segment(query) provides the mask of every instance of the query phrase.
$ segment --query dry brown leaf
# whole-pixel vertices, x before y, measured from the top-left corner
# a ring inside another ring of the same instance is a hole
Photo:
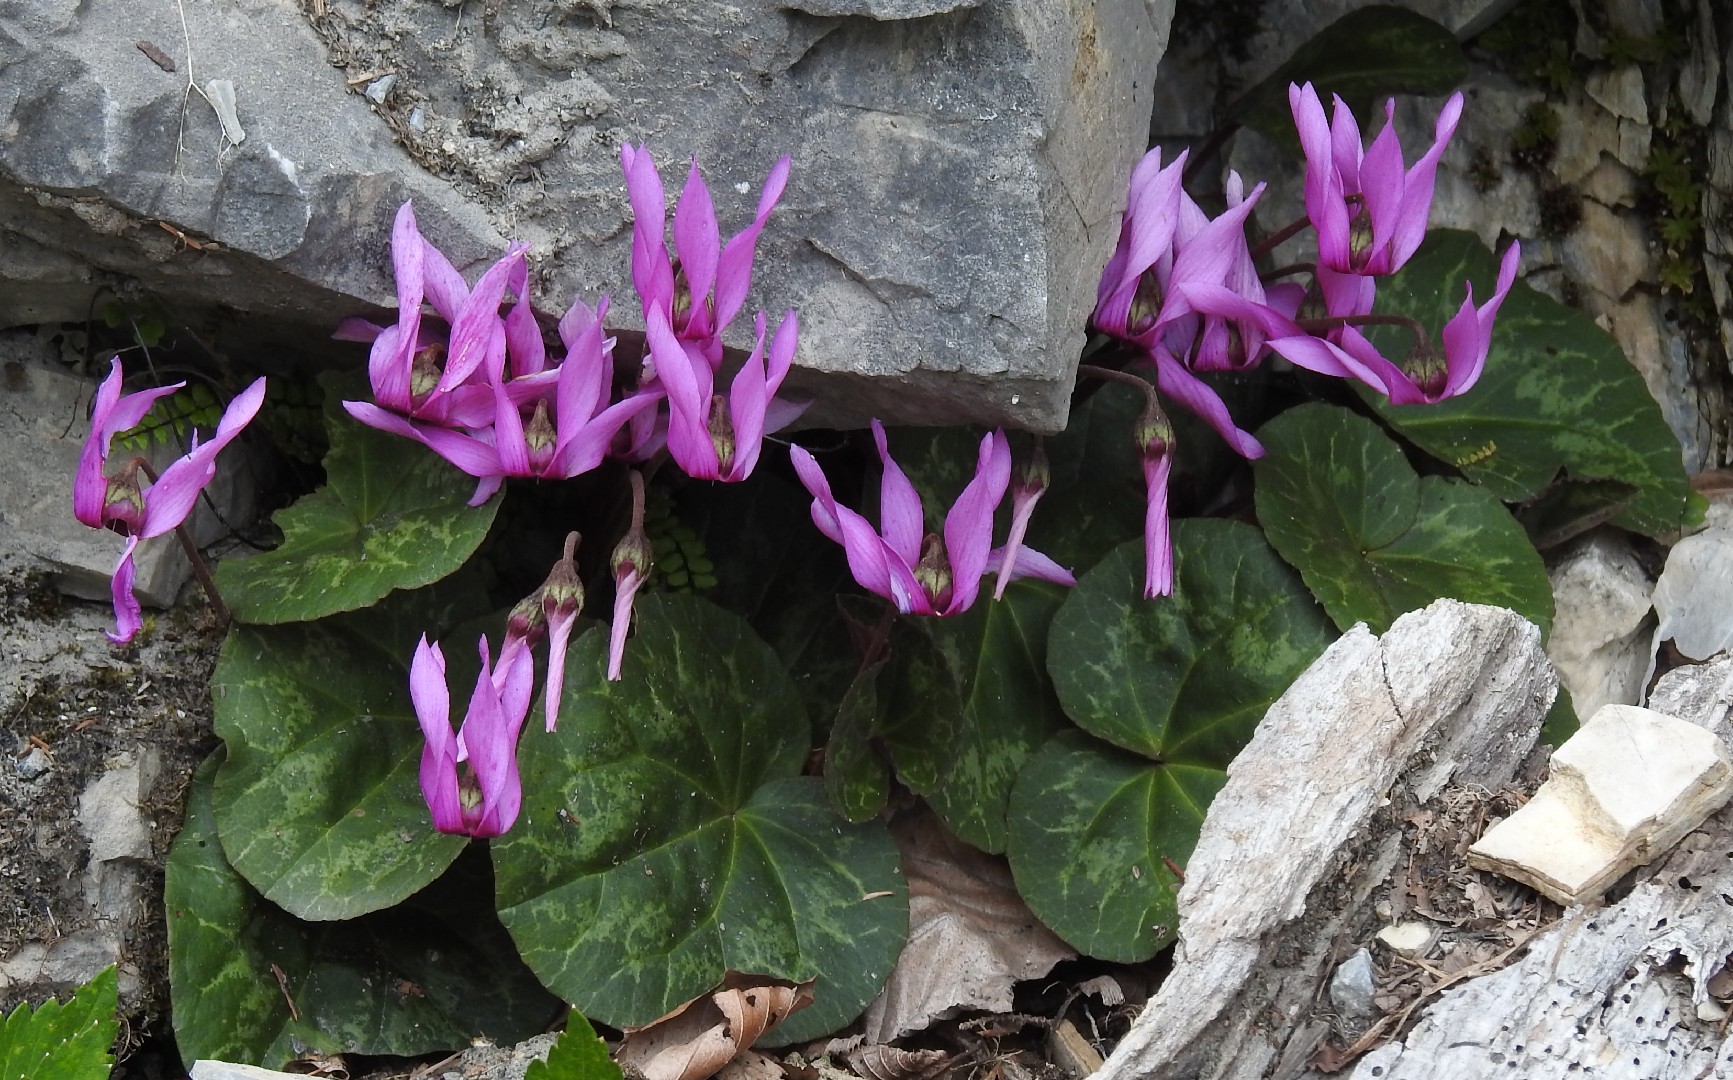
[[[1119,981],[1110,975],[1100,975],[1079,983],[1077,988],[1079,992],[1099,998],[1103,1006],[1111,1008],[1122,1004],[1125,1000],[1125,992]]]
[[[905,1051],[882,1043],[855,1048],[846,1054],[847,1063],[861,1076],[871,1080],[927,1080],[945,1070],[952,1062],[952,1055],[942,1050]]]
[[[716,1074],[716,1080],[784,1080],[787,1072],[782,1063],[756,1050],[746,1050],[738,1055]]]
[[[901,855],[910,895],[910,936],[883,992],[864,1016],[867,1042],[884,1042],[927,1027],[933,1021],[963,1009],[1005,1013],[1012,1008],[1012,983],[1045,975],[1055,964],[1076,954],[1034,917],[1016,889],[1005,860],[982,853],[954,837],[930,810],[900,815],[890,826]]]
[[[792,1013],[812,1002],[812,980],[799,984],[764,977],[730,972],[716,989],[681,1006],[646,1026],[628,1029],[615,1057],[622,1066],[629,1066],[648,1080],[707,1080]]]

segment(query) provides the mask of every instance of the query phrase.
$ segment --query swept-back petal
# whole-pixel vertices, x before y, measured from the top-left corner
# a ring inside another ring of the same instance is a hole
[[[81,448],[80,459],[74,481],[74,510],[77,520],[92,528],[104,528],[103,510],[106,503],[107,479],[104,471],[114,435],[138,425],[156,401],[184,387],[183,382],[122,396],[123,371],[119,356],[111,359],[111,372],[99,386],[93,398],[90,430]]]
[[[666,207],[665,192],[658,172],[646,146],[633,147],[629,142],[621,147],[622,165],[634,218],[632,258],[632,274],[634,285],[646,312],[657,301],[671,305],[673,297],[673,272],[666,246]]]
[[[513,376],[523,376],[538,373],[546,368],[546,352],[540,328],[535,318],[529,301],[527,260],[520,260],[513,265],[508,284],[515,299],[504,320],[504,334]]]
[[[646,313],[646,340],[660,381],[667,395],[670,409],[667,438],[669,452],[684,471],[695,478],[718,479],[720,471],[716,449],[709,432],[708,421],[713,388],[713,374],[707,361],[688,352],[686,343],[676,338],[665,308],[659,303]]]
[[[682,336],[708,336],[713,330],[708,303],[716,278],[721,242],[713,201],[694,157],[674,215],[673,229],[675,249],[691,293],[691,306],[680,332]]]
[[[1401,268],[1418,248],[1424,239],[1434,193],[1437,167],[1442,155],[1453,135],[1460,118],[1464,101],[1462,93],[1457,92],[1447,101],[1435,123],[1435,142],[1407,173],[1390,240],[1390,272]]]
[[[864,588],[880,596],[894,599],[890,563],[898,557],[872,528],[865,518],[854,511],[837,503],[822,469],[808,451],[794,444],[790,449],[791,460],[797,475],[814,499],[811,510],[812,519],[822,534],[843,546],[852,576]],[[908,567],[903,565],[904,577],[910,577]]]
[[[412,659],[410,678],[411,697],[424,738],[419,774],[420,785],[436,830],[449,833],[463,833],[463,821],[457,776],[457,740],[450,723],[445,661],[437,643],[431,644],[423,634]]]
[[[261,377],[231,400],[225,410],[211,439],[195,448],[163,471],[159,479],[145,494],[145,509],[138,533],[141,538],[149,538],[167,533],[182,523],[191,512],[199,493],[214,478],[216,457],[254,418],[263,403],[267,381]]]
[[[1165,396],[1182,405],[1209,424],[1238,454],[1249,459],[1263,457],[1264,449],[1254,436],[1238,428],[1221,399],[1212,388],[1192,374],[1166,350],[1159,347],[1149,354],[1156,367],[1158,390]]]
[[[978,453],[976,472],[947,515],[944,528],[945,545],[951,566],[952,578],[951,596],[942,614],[951,615],[968,609],[975,601],[991,547],[994,515],[1009,485],[1011,466],[1009,443],[1001,428],[983,438]]]
[[[754,222],[730,239],[723,249],[718,263],[715,288],[715,332],[719,334],[732,320],[742,307],[750,285],[751,271],[758,239],[771,213],[785,190],[791,171],[791,157],[785,154],[774,165],[762,189]]]
[[[111,579],[111,597],[116,619],[116,628],[113,633],[105,632],[110,641],[116,644],[129,643],[143,624],[140,606],[134,594],[135,569],[134,556],[140,537],[129,536]]]
[[[1466,286],[1466,299],[1456,315],[1446,324],[1441,334],[1447,372],[1446,386],[1439,397],[1452,397],[1470,390],[1481,375],[1489,352],[1496,315],[1514,282],[1520,262],[1520,245],[1513,240],[1502,257],[1494,295],[1476,310],[1473,305],[1472,284]]]
[[[918,493],[905,473],[889,454],[886,434],[883,426],[876,417],[871,422],[872,435],[882,464],[880,495],[881,534],[884,542],[902,562],[911,567],[919,563],[925,530],[924,510]]]
[[[503,324],[498,311],[507,284],[524,258],[524,246],[514,244],[510,251],[486,271],[466,300],[452,323],[446,367],[438,385],[440,391],[448,391],[468,380],[492,353],[494,335],[500,335],[499,349],[503,356]]]

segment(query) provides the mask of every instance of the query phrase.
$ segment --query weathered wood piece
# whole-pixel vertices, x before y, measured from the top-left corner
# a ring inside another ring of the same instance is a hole
[[[1572,908],[1559,923],[1535,938],[1521,961],[1443,994],[1402,1039],[1372,1050],[1352,1071],[1353,1080],[1448,1077],[1458,1080],[1519,1076],[1529,1080],[1586,1076],[1672,1080],[1733,1075],[1733,1038],[1728,1037],[1729,955],[1733,950],[1733,808],[1724,808],[1688,837],[1657,868],[1644,872],[1629,893],[1612,905]],[[1729,705],[1733,702],[1733,657],[1667,673],[1651,696],[1650,706],[1727,737]]]
[[[1607,704],[1552,754],[1549,779],[1521,809],[1487,831],[1468,851],[1469,865],[1509,876],[1566,905],[1591,902],[1623,875],[1665,853],[1733,797],[1733,758],[1719,737],[1698,726],[1650,709]]]
[[[1105,1080],[1173,1077],[1242,1078],[1303,1075],[1329,1028],[1311,1017],[1332,967],[1380,929],[1373,895],[1403,855],[1401,819],[1452,784],[1496,788],[1507,783],[1532,746],[1557,687],[1535,627],[1512,612],[1440,600],[1424,610],[1401,616],[1381,639],[1360,625],[1341,637],[1270,709],[1253,740],[1228,769],[1228,781],[1208,812],[1179,897],[1180,937],[1173,971],[1098,1075]]]

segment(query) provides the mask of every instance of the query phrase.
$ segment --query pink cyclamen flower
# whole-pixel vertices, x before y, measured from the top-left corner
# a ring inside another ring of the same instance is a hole
[[[1334,99],[1333,117],[1326,123],[1323,105],[1311,83],[1289,88],[1290,106],[1307,163],[1305,198],[1308,215],[1317,232],[1320,268],[1357,275],[1393,274],[1410,258],[1425,236],[1439,160],[1454,132],[1464,104],[1460,91],[1448,99],[1436,122],[1433,145],[1408,169],[1394,129],[1394,99],[1386,103],[1386,125],[1370,145],[1362,149],[1362,136],[1354,116],[1339,96]]]
[[[727,400],[714,393],[714,372],[695,345],[675,338],[665,307],[658,303],[646,313],[646,337],[652,362],[669,401],[667,444],[670,454],[690,477],[731,482],[746,480],[756,466],[764,435],[790,423],[806,406],[775,401],[775,395],[790,369],[798,338],[798,317],[792,309],[781,321],[770,344],[768,366],[765,355],[766,318],[761,311],[755,319],[756,348],[734,378]]]
[[[481,668],[460,732],[452,731],[445,661],[439,647],[422,636],[414,655],[410,675],[411,698],[425,739],[419,781],[437,831],[475,837],[491,837],[503,834],[514,824],[523,800],[516,755],[517,741],[529,707],[533,678],[533,664],[528,650],[519,650],[493,668],[485,635],[479,641]]]
[[[890,457],[883,426],[875,418],[871,426],[883,467],[880,496],[882,529],[876,531],[860,514],[836,502],[821,468],[806,449],[792,445],[791,456],[796,472],[813,497],[811,517],[823,535],[843,546],[854,579],[867,590],[891,600],[902,613],[945,617],[968,610],[977,598],[981,578],[1004,561],[1004,552],[990,552],[994,513],[1008,488],[1011,468],[1009,446],[1002,429],[985,437],[980,446],[975,474],[946,516],[942,535],[925,532],[924,508],[913,484]],[[1075,584],[1072,575],[1043,554],[1025,547],[1015,555],[1012,575]]]
[[[1269,346],[1298,366],[1329,375],[1356,378],[1384,394],[1393,405],[1432,404],[1465,393],[1478,381],[1488,355],[1496,315],[1515,280],[1520,260],[1520,245],[1513,240],[1502,257],[1493,296],[1477,308],[1474,304],[1472,283],[1465,284],[1466,298],[1457,313],[1442,329],[1442,352],[1430,342],[1419,342],[1400,366],[1383,356],[1357,328],[1348,325],[1335,332],[1336,342],[1296,331],[1288,336],[1272,336]]]
[[[1098,287],[1098,301],[1091,321],[1098,330],[1121,340],[1145,342],[1163,303],[1185,199],[1181,183],[1187,152],[1183,152],[1163,169],[1159,147],[1148,152],[1134,168],[1129,182],[1128,199],[1116,250],[1104,268]]]
[[[634,217],[632,276],[647,321],[654,306],[664,306],[675,337],[694,345],[713,369],[722,364],[722,333],[742,307],[749,288],[757,240],[786,187],[791,171],[791,158],[785,155],[775,163],[762,189],[754,221],[723,246],[711,196],[694,159],[673,217],[674,259],[667,251],[665,195],[661,179],[646,146],[625,145],[621,149],[622,164]]]
[[[257,414],[265,395],[265,380],[261,377],[229,402],[210,441],[200,444],[195,433],[190,452],[168,466],[154,482],[139,473],[148,469],[142,458],[134,457],[110,474],[107,468],[113,436],[137,425],[159,399],[183,387],[184,382],[122,396],[122,368],[118,355],[94,397],[90,432],[84,443],[74,485],[74,513],[80,522],[93,528],[109,528],[127,539],[110,584],[117,626],[107,637],[119,645],[130,641],[142,624],[140,606],[133,592],[135,573],[134,554],[140,541],[168,533],[183,523],[190,514],[201,491],[215,478],[215,458]]]
[[[522,326],[527,318],[533,324],[526,298],[527,268],[523,246],[514,246],[470,290],[449,260],[419,233],[411,202],[405,202],[396,215],[391,244],[398,303],[398,322],[383,329],[361,318],[344,319],[333,336],[340,339],[370,341],[369,376],[375,400],[388,411],[438,425],[478,427],[487,425],[494,403],[481,374],[504,361],[509,336],[514,345],[528,345]],[[502,321],[497,310],[509,285],[517,297],[511,313]],[[443,327],[424,316],[424,303],[430,303],[445,323]],[[514,356],[514,368],[533,366],[533,360]]]
[[[570,351],[557,367],[507,381],[502,370],[491,371],[488,380],[493,403],[491,426],[469,431],[413,422],[369,402],[344,401],[344,408],[361,423],[419,441],[479,481],[469,505],[479,505],[495,494],[505,477],[570,478],[596,468],[606,456],[611,442],[623,425],[661,400],[659,391],[640,392],[612,405],[607,404],[613,378],[612,339],[603,339],[602,322],[608,305],[605,296],[594,313],[583,307],[586,318],[562,322],[562,333],[572,332]]]

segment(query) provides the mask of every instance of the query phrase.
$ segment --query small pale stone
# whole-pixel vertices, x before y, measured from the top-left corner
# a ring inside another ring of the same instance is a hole
[[[193,1063],[189,1073],[191,1080],[275,1080],[291,1078],[298,1078],[299,1074],[290,1074],[249,1065],[203,1059]]]
[[[1608,704],[1552,755],[1551,777],[1522,809],[1491,829],[1468,850],[1469,864],[1526,883],[1567,907],[1594,898],[1625,873],[1663,854],[1733,796],[1733,758],[1722,741],[1701,727],[1648,709]]]
[[[1411,921],[1386,927],[1376,935],[1377,940],[1394,951],[1407,955],[1417,955],[1425,950],[1430,944],[1434,936],[1432,928],[1424,922]]]
[[[14,763],[15,772],[23,780],[33,780],[52,769],[52,760],[48,754],[39,747],[31,747],[28,753],[17,759]]]
[[[377,104],[383,104],[389,96],[397,81],[397,74],[388,74],[372,82],[365,88],[364,95],[370,100]]]

